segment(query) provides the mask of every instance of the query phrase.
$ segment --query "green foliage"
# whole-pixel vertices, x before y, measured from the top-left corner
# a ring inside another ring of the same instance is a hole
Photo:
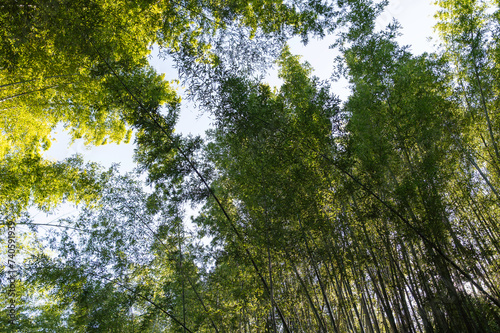
[[[248,254],[241,251],[241,247],[249,248],[258,266],[266,273],[266,256],[260,252],[268,250],[279,264],[278,274],[291,269],[287,256],[294,255],[304,248],[295,242],[301,234],[300,227],[301,220],[311,228],[315,227],[322,213],[317,201],[321,202],[328,187],[324,173],[330,167],[318,160],[319,154],[328,152],[332,140],[330,119],[338,113],[338,101],[316,78],[310,78],[310,67],[303,65],[286,48],[279,59],[280,75],[285,81],[279,91],[273,91],[266,85],[235,77],[229,78],[220,85],[221,107],[214,110],[217,121],[208,146],[208,155],[217,171],[217,177],[212,184],[215,192],[234,221],[245,242],[237,238],[213,201],[208,202],[197,222],[214,236],[214,243],[223,247],[228,254],[218,258],[218,265],[212,274],[214,281],[225,278],[228,273],[225,268],[233,260],[240,262],[239,271],[232,273],[240,276],[241,286],[237,284],[227,289],[227,304],[223,311],[226,322],[248,320],[270,316],[270,295],[265,292],[250,263]],[[274,285],[276,294],[295,295],[289,288],[295,288],[298,299],[306,297],[297,284],[284,282]],[[280,305],[285,318],[292,314],[293,308],[289,302]],[[254,322],[253,327],[269,327],[274,320]],[[244,277],[253,272],[254,279]],[[229,326],[227,330],[237,330],[236,326]]]
[[[101,198],[94,208],[85,208],[79,216],[61,221],[58,229],[54,229],[41,244],[39,252],[25,259],[25,271],[20,282],[30,290],[18,290],[22,297],[30,297],[22,307],[28,316],[23,319],[23,326],[32,330],[47,329],[52,325],[61,331],[84,332],[94,331],[127,332],[134,330],[150,331],[160,327],[175,329],[177,325],[158,309],[164,309],[177,318],[182,318],[181,312],[183,306],[187,309],[188,326],[194,328],[202,322],[199,305],[194,301],[193,288],[199,288],[197,280],[197,269],[189,252],[194,250],[188,246],[180,247],[185,240],[180,232],[179,217],[167,215],[172,211],[165,201],[159,207],[157,213],[148,214],[147,196],[142,190],[142,183],[131,176],[117,176],[117,170],[110,170],[110,176],[105,185]],[[188,300],[188,304],[182,304],[181,293]],[[29,225],[36,228],[36,224],[28,221]],[[192,280],[192,285],[187,284],[186,279]]]
[[[102,185],[108,175],[101,172],[97,165],[93,164],[85,165],[80,157],[74,157],[58,162],[51,162],[43,160],[39,155],[33,155],[20,158],[10,157],[3,160],[0,165],[1,170],[0,205],[1,213],[7,221],[15,221],[17,217],[31,205],[43,211],[47,212],[54,208],[61,202],[70,201],[76,204],[82,203],[90,204],[98,198],[102,189]]]
[[[375,20],[388,2],[356,1],[319,2],[115,1],[68,2],[59,1],[20,3],[13,1],[0,5],[0,89],[2,114],[0,212],[5,220],[30,229],[17,235],[23,272],[18,281],[18,320],[12,326],[4,312],[0,316],[0,330],[71,332],[250,332],[496,332],[500,326],[499,226],[498,79],[498,14],[488,1],[439,1],[437,30],[442,40],[442,53],[415,56],[395,41],[399,33],[397,21],[377,32]],[[123,141],[135,129],[138,175],[119,175],[116,167],[106,172],[78,157],[52,163],[40,157],[50,144],[52,129],[61,122],[75,139],[82,137],[88,145]],[[343,106],[325,83],[312,76],[312,69],[284,46],[288,35],[321,35],[336,26],[343,70],[350,83],[351,94]],[[149,45],[159,43],[163,56],[172,56],[195,101],[212,116],[213,126],[206,139],[174,133],[181,102],[171,85],[146,64]],[[25,212],[30,206],[48,212],[64,200],[82,204],[78,216],[58,220],[43,238],[37,225]],[[274,59],[283,85],[274,89],[254,76],[269,67]],[[183,219],[188,203],[200,209],[189,228]],[[6,305],[7,273],[0,271],[1,302]],[[3,225],[0,244],[6,252],[9,234]],[[137,178],[144,176],[149,189]]]
[[[153,43],[157,43],[169,53],[180,54],[204,61],[214,58],[211,48],[211,36],[228,27],[246,26],[255,34],[260,28],[267,34],[285,34],[289,30],[306,38],[309,31],[322,35],[328,27],[328,19],[331,15],[330,7],[318,2],[286,4],[276,1],[247,4],[238,2],[227,3],[184,1],[179,2],[157,1],[69,1],[63,0],[18,2],[9,0],[0,4],[0,107],[1,111],[0,157],[18,165],[29,160],[32,154],[38,155],[50,147],[54,128],[62,123],[73,139],[84,138],[85,144],[99,145],[111,142],[129,142],[131,130],[148,113],[166,102],[171,103],[177,99],[173,89],[147,65],[147,56]],[[143,102],[138,106],[136,98]]]

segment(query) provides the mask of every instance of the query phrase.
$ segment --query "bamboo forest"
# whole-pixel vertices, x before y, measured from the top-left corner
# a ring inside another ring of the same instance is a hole
[[[4,0],[0,1],[0,332],[287,332],[393,332],[500,332],[500,0],[436,0],[433,4],[433,33],[428,52],[416,53],[400,41],[402,22],[380,19],[392,1],[362,0]],[[56,160],[45,153],[58,138],[57,130],[88,147],[122,143],[133,146],[133,171],[123,171],[117,163],[109,167],[76,153]],[[312,65],[293,52],[290,41],[305,46],[317,40],[336,52],[329,62],[328,80],[318,78]],[[185,134],[175,130],[186,107],[210,118],[205,134]],[[150,64],[152,50],[172,66],[168,77]],[[342,98],[333,82],[343,82],[347,95]],[[62,206],[74,207],[72,214],[56,214]],[[269,73],[276,73],[278,85],[269,84]],[[37,218],[45,214],[56,216],[50,223]]]

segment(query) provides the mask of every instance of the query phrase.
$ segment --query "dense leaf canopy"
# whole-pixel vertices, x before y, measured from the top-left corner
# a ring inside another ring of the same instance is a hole
[[[499,130],[500,18],[498,0],[437,0],[436,28],[440,51],[415,55],[397,42],[400,27],[396,21],[379,30],[375,22],[387,3],[367,0],[309,1],[126,1],[6,0],[0,6],[0,250],[2,254],[0,331],[13,332],[496,332],[500,331],[500,167]],[[55,136],[54,129],[61,124],[74,140],[82,138],[86,145],[128,142],[134,133],[136,171],[123,175],[115,165],[106,171],[96,163],[85,163],[80,155],[56,162],[43,157]],[[334,33],[338,73],[348,80],[351,94],[342,102],[328,83],[312,76],[313,68],[291,53],[286,40],[297,35],[302,41]],[[188,97],[214,120],[205,137],[184,136],[175,132],[182,102],[173,85],[147,63],[151,46],[159,46],[162,57],[173,60],[180,80],[188,87]],[[65,201],[78,205],[78,214],[42,224],[32,214],[34,209],[52,213]],[[277,68],[281,87],[270,87],[262,78],[267,68]],[[190,222],[185,217],[190,206],[197,211]]]

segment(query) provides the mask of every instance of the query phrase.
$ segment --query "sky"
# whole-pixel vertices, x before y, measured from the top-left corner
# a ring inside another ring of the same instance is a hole
[[[378,28],[382,28],[391,22],[393,18],[397,19],[402,26],[401,31],[402,35],[398,41],[403,45],[410,45],[411,53],[420,54],[424,52],[432,52],[434,48],[429,39],[433,32],[435,6],[431,4],[433,1],[392,0],[377,22]],[[54,136],[55,140],[50,149],[43,154],[50,159],[59,160],[69,157],[77,153],[82,154],[85,160],[98,162],[108,169],[113,163],[119,163],[121,172],[131,171],[135,166],[133,160],[133,138],[130,144],[109,144],[97,147],[85,147],[82,140],[78,140],[72,144],[62,127],[58,127]],[[329,80],[334,67],[334,60],[338,53],[328,47],[333,43],[335,37],[331,36],[321,40],[311,39],[307,45],[302,45],[298,38],[290,41],[291,52],[302,56],[302,61],[307,61],[314,69],[313,74],[324,80]],[[193,108],[191,104],[184,100],[179,121],[176,127],[176,132],[184,134],[203,135],[204,131],[210,127],[210,119]],[[158,49],[153,49],[150,62],[159,73],[165,73],[165,79],[175,79],[177,75],[170,62],[162,60],[157,57]],[[333,82],[331,91],[345,101],[349,93],[348,83],[343,79],[338,82]],[[41,216],[44,214],[37,214],[37,223],[46,223],[63,214],[68,214],[68,207],[61,207],[51,216]],[[272,71],[267,78],[269,85],[277,85],[281,82],[276,75],[276,71]],[[182,88],[178,92],[182,97]]]

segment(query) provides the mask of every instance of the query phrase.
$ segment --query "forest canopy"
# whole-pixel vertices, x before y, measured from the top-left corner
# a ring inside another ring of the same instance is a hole
[[[389,1],[355,0],[160,1],[141,0],[5,0],[0,6],[0,244],[2,263],[0,271],[0,332],[500,332],[500,9],[498,0],[437,0],[435,6],[436,46],[432,52],[414,55],[408,46],[397,43],[401,28],[396,20],[383,27],[376,23]],[[82,139],[87,147],[133,141],[135,170],[124,174],[117,165],[107,169],[78,155],[61,160],[49,160],[45,154],[62,126],[73,140]],[[329,81],[321,81],[289,46],[290,38],[298,37],[303,43],[328,36],[340,56],[332,60],[332,78],[346,78],[350,94],[342,101]],[[182,135],[175,131],[183,103],[175,87],[177,81],[185,85],[193,107],[214,119],[205,136]],[[170,82],[148,63],[152,47],[159,49],[162,58],[173,62],[178,78]],[[46,224],[38,222],[33,211],[49,213],[70,202],[79,212]],[[274,68],[283,84],[273,88],[263,78]],[[196,207],[196,215],[188,222],[186,210]]]

